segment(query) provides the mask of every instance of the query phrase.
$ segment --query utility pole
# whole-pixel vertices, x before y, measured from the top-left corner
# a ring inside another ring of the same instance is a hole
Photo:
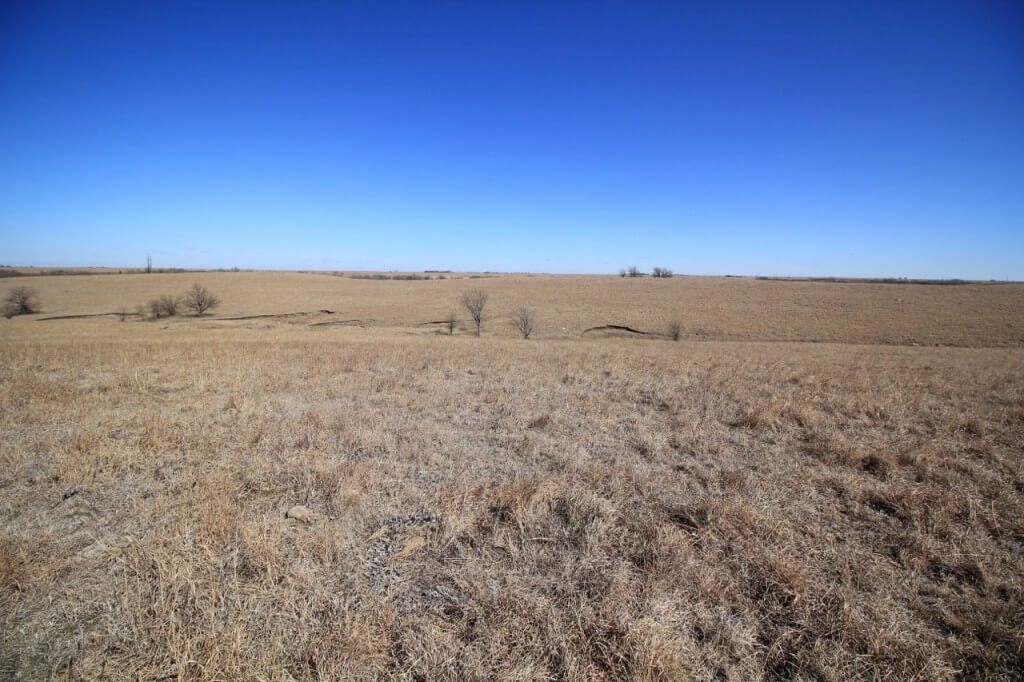
[[[152,271],[152,256],[147,254],[146,273],[151,273]]]

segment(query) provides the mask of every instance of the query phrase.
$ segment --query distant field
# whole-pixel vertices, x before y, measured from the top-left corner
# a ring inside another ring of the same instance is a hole
[[[507,314],[517,304],[538,308],[540,338],[578,338],[589,328],[617,324],[660,335],[671,321],[682,322],[685,338],[700,340],[800,341],[911,345],[948,345],[968,347],[1024,347],[1024,284],[909,285],[758,280],[749,278],[678,277],[667,279],[586,276],[502,275],[469,279],[470,275],[446,274],[444,280],[379,281],[289,272],[208,272],[196,273],[17,278],[3,281],[8,287],[25,284],[38,290],[44,317],[131,311],[158,295],[180,293],[197,280],[216,292],[224,303],[211,317],[232,317],[330,310],[333,314],[296,320],[285,318],[224,322],[178,318],[160,323],[174,329],[236,326],[264,328],[334,322],[423,332],[453,311],[466,318],[458,303],[463,291],[477,287],[489,293],[487,335],[513,337]],[[31,318],[21,318],[0,325],[0,334],[61,335],[68,328],[44,322],[48,329],[22,330]],[[102,318],[76,328],[76,333],[102,335],[129,331],[108,329],[111,318]]]
[[[1024,284],[909,285],[680,277],[670,279],[521,275],[417,281],[378,281],[299,273],[229,272],[0,279],[0,291],[26,284],[37,289],[43,312],[0,323],[0,678],[148,680],[268,679],[536,680],[1019,679],[1024,661]],[[212,316],[121,322],[117,315],[40,321],[44,317],[128,312],[159,294],[181,292],[198,280],[224,301]],[[483,339],[471,335],[458,297],[473,287],[490,293]],[[521,303],[538,309],[537,337],[517,339],[507,313]],[[462,319],[454,338],[435,324],[452,310]],[[660,336],[674,319],[685,328],[680,343]],[[586,329],[616,324],[649,334]]]

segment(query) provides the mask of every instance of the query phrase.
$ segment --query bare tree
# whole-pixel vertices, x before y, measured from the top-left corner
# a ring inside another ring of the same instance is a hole
[[[29,287],[22,286],[14,288],[8,292],[4,299],[7,305],[8,311],[8,316],[37,313],[38,303],[35,290]]]
[[[618,272],[619,276],[623,278],[627,276],[627,270],[624,268],[620,268]]]
[[[640,277],[644,274],[637,268],[638,267],[634,265],[628,267],[627,272],[629,277]]]
[[[453,310],[449,314],[444,323],[447,328],[449,332],[449,335],[453,335],[453,334],[458,322],[456,314]]]
[[[669,278],[673,276],[673,273],[671,269],[662,267],[655,267],[652,272],[653,276],[657,278]]]
[[[476,326],[476,335],[479,336],[481,325],[484,319],[484,311],[488,298],[488,294],[481,290],[472,290],[463,294],[461,301]]]
[[[536,325],[536,310],[523,306],[518,306],[512,310],[511,316],[513,325],[518,331],[524,339],[528,339],[535,329]]]
[[[217,307],[221,301],[210,291],[200,284],[196,283],[186,292],[183,301],[183,305],[188,309],[192,311],[199,317],[209,310]]]

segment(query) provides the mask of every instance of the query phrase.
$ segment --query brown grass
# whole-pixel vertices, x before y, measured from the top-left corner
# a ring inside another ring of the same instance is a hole
[[[214,318],[331,310],[336,314],[325,319],[372,327],[435,332],[452,309],[459,306],[464,331],[468,320],[459,302],[462,293],[478,288],[489,295],[484,333],[512,338],[517,334],[509,323],[509,311],[526,301],[541,316],[536,338],[578,338],[586,328],[617,324],[661,335],[670,321],[680,321],[685,337],[702,340],[795,341],[909,345],[949,345],[967,347],[1024,347],[1024,284],[912,285],[758,280],[747,278],[679,277],[665,279],[582,276],[509,275],[470,279],[468,275],[447,275],[445,280],[403,281],[356,280],[328,275],[287,272],[211,272],[203,273],[107,275],[0,279],[0,287],[29,283],[38,291],[43,317],[134,311],[135,306],[165,294],[179,295],[198,281],[223,300],[215,315],[197,323],[204,329],[238,326],[266,329],[282,325],[308,324],[311,320],[290,318],[224,322]],[[81,322],[77,333],[106,335],[105,318]],[[188,318],[179,318],[163,324],[194,326]],[[7,334],[11,324],[0,325],[0,334]],[[31,339],[47,332],[33,329]],[[67,333],[66,326],[56,330],[58,337]]]
[[[1018,344],[1020,290],[1010,287],[945,287],[737,281],[514,277],[463,281],[377,282],[285,273],[225,273],[200,279],[225,301],[219,316],[330,309],[373,324],[310,327],[324,316],[238,321],[118,322],[115,317],[44,322],[15,318],[0,325],[0,677],[80,679],[735,679],[1015,679],[1024,665],[1024,469],[1024,356]],[[525,342],[499,320],[489,321],[483,339],[425,332],[418,322],[444,318],[462,288],[489,288],[494,312],[505,311],[504,298],[534,301],[551,327]],[[89,313],[128,303],[115,275],[33,279],[47,313]],[[579,330],[603,322],[663,330],[668,311],[690,328],[714,328],[734,343],[579,337]],[[910,328],[921,342],[1014,347],[958,348],[755,342],[785,331],[893,343]],[[895,331],[884,308],[869,305],[873,285],[925,307]],[[190,286],[192,274],[130,276],[138,300]],[[775,320],[813,300],[815,310],[840,309],[837,321],[811,315]],[[314,511],[309,524],[284,514],[299,503]],[[701,312],[697,294],[717,290]]]

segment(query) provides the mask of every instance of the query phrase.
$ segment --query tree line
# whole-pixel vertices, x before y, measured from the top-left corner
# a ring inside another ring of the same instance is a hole
[[[625,268],[621,268],[619,271],[619,277],[641,277],[646,276],[646,273],[642,272],[636,265]],[[650,275],[657,278],[668,278],[673,277],[673,272],[671,269],[664,267],[654,267]]]

